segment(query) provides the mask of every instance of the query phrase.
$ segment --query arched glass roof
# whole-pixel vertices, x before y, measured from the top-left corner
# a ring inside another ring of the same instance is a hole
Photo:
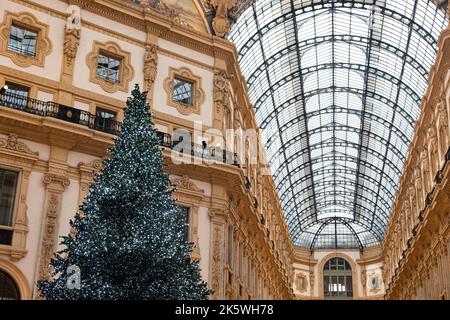
[[[253,104],[277,188],[294,244],[309,248],[361,248],[381,243],[388,220],[415,123],[420,111],[420,101],[426,89],[428,73],[434,61],[439,34],[448,24],[444,13],[429,0],[369,0],[347,1],[287,0],[257,0],[240,15],[228,38],[236,44],[241,69],[248,82],[250,100]]]

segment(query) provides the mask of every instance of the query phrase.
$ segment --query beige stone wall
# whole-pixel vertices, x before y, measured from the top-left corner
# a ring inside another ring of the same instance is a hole
[[[173,21],[123,1],[115,0],[110,3],[118,9],[115,16],[109,16],[111,9],[106,10],[102,1],[85,2],[81,10],[81,28],[79,32],[68,33],[66,27],[68,1],[52,0],[1,0],[0,19],[2,24],[5,12],[32,14],[38,22],[47,26],[51,49],[43,58],[43,64],[24,67],[9,56],[0,54],[0,87],[7,81],[30,87],[29,96],[44,103],[50,101],[95,114],[97,106],[117,112],[119,122],[122,118],[124,102],[135,82],[148,90],[156,128],[172,135],[174,128],[194,129],[194,122],[201,121],[200,132],[212,128],[224,131],[224,109],[230,113],[230,128],[256,129],[253,111],[246,94],[245,84],[236,61],[234,46],[224,40],[190,30]],[[174,196],[178,203],[191,207],[190,239],[195,245],[192,257],[200,260],[201,275],[215,291],[212,298],[229,299],[287,299],[292,297],[292,266],[291,261],[292,247],[271,176],[257,178],[259,164],[248,164],[243,168],[221,163],[178,166],[172,164],[171,150],[164,150],[164,157],[171,179],[179,186]],[[0,270],[8,273],[16,283],[23,298],[38,298],[34,285],[35,281],[47,276],[47,264],[53,252],[58,248],[59,236],[69,234],[69,221],[74,215],[86,192],[94,171],[99,169],[99,160],[105,156],[107,147],[111,146],[113,135],[89,128],[82,125],[11,109],[0,104],[0,139],[8,143],[12,142],[22,144],[23,150],[0,147],[0,166],[21,172],[18,199],[15,208],[13,245],[0,247]],[[95,45],[115,48],[126,58],[128,91],[96,81],[90,73],[88,58]],[[184,114],[168,104],[165,83],[171,69],[188,69],[199,82],[203,96],[198,113]],[[157,45],[157,64],[152,70],[157,73],[152,85],[144,81],[146,46]],[[220,72],[225,83],[221,90],[227,93],[219,100],[215,83]],[[70,53],[64,50],[64,40],[75,47],[73,59],[69,64]],[[227,255],[229,242],[233,244],[233,259],[229,261]],[[245,179],[247,174],[252,183],[250,190],[246,190]],[[261,216],[265,216],[268,223],[261,225]],[[76,6],[83,1],[69,1]],[[255,208],[255,198],[261,205]]]

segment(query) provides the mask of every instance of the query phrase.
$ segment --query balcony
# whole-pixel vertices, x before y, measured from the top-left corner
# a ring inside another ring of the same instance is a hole
[[[73,123],[88,127],[95,130],[111,134],[117,135],[120,130],[121,124],[120,122],[110,119],[105,119],[97,116],[86,111],[67,106],[50,101],[44,101],[30,98],[6,92],[0,93],[0,105],[13,109],[40,116],[54,118]]]
[[[30,98],[6,92],[0,92],[0,105],[9,108],[36,115],[44,117],[49,117],[80,125],[99,131],[115,135],[117,135],[120,131],[122,123],[118,121],[103,118],[86,111],[67,106],[50,101],[44,101]],[[231,164],[239,167],[237,154],[215,147],[192,143],[185,146],[181,150],[192,156],[208,160]],[[163,147],[172,149],[183,141],[172,142],[172,138],[170,134],[157,131],[157,136],[159,140],[159,145]]]

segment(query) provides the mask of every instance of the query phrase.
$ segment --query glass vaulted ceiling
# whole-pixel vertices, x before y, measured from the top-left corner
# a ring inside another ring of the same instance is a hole
[[[324,248],[361,248],[378,244],[382,241],[415,123],[420,111],[420,102],[427,86],[427,76],[435,58],[438,36],[448,23],[443,12],[429,0],[332,1],[289,0],[258,0],[239,17],[228,38],[237,45],[241,69],[248,82],[250,100],[254,105],[257,121],[261,128],[274,178],[293,241],[297,245],[311,249]]]

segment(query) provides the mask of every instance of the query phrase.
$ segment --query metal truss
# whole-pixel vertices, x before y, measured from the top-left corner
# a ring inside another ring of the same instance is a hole
[[[446,16],[437,6],[426,0],[415,0],[401,5],[395,0],[376,1],[366,0],[347,1],[339,0],[310,1],[306,0],[256,0],[240,16],[233,26],[228,38],[236,44],[242,72],[246,78],[257,121],[260,126],[273,176],[292,238],[295,244],[311,248],[362,248],[378,244],[382,241],[416,121],[420,112],[420,102],[426,88],[428,74],[436,53],[439,33],[449,24]]]

